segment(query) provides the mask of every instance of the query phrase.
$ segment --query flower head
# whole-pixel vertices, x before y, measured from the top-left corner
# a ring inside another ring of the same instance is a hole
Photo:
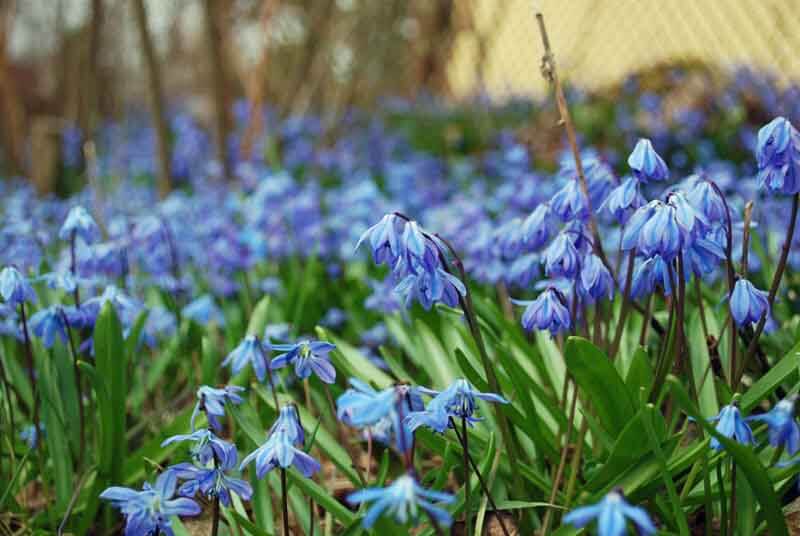
[[[533,329],[550,331],[553,335],[571,326],[570,314],[566,304],[566,298],[558,289],[551,287],[542,292],[534,301],[514,301],[519,305],[527,306],[522,317],[522,326],[528,331]]]
[[[62,342],[67,342],[68,332],[68,327],[65,322],[65,316],[62,306],[58,305],[54,305],[40,310],[31,316],[30,321],[31,330],[34,335],[42,339],[42,343],[47,348],[52,348],[57,335]]]
[[[393,214],[386,214],[379,222],[368,229],[363,233],[358,242],[355,249],[358,249],[363,242],[368,242],[372,250],[373,259],[376,264],[382,264],[393,265],[397,259],[401,254],[398,228],[402,226],[401,218]]]
[[[741,278],[736,283],[730,299],[730,307],[731,313],[738,326],[759,322],[762,317],[769,312],[769,305],[767,292],[757,289],[748,280]]]
[[[205,429],[201,429],[188,434],[179,434],[168,438],[162,442],[161,446],[164,447],[177,442],[192,442],[190,449],[192,458],[198,460],[201,464],[205,464],[214,459],[222,460],[226,455],[226,449],[229,448],[229,444],[215,435],[211,430]]]
[[[639,180],[633,177],[628,177],[619,185],[614,188],[599,207],[597,211],[600,212],[606,211],[612,215],[618,222],[624,223],[633,212],[636,209],[645,204],[645,200],[639,192]]]
[[[748,445],[753,444],[753,436],[750,428],[742,417],[739,409],[734,403],[723,407],[718,415],[709,420],[713,422],[717,421],[716,431],[725,437],[733,439],[740,443]],[[710,447],[715,450],[723,450],[722,444],[715,438],[711,438]]]
[[[220,326],[224,326],[225,320],[222,312],[210,295],[206,294],[199,297],[188,304],[181,311],[182,315],[204,326],[212,322]]]
[[[394,292],[402,298],[407,307],[415,299],[428,311],[434,303],[440,302],[455,308],[459,303],[459,298],[466,295],[466,288],[460,279],[438,267],[431,271],[423,270],[410,273],[395,287]]]
[[[642,137],[637,143],[633,151],[628,159],[628,164],[632,170],[636,178],[643,182],[654,181],[662,181],[668,178],[669,171],[664,161],[654,149],[650,140]]]
[[[36,301],[36,294],[26,278],[13,266],[6,266],[0,273],[0,294],[6,303],[13,307],[26,302],[32,303]]]
[[[745,419],[747,421],[761,421],[767,423],[769,430],[769,444],[775,448],[784,448],[790,456],[794,456],[800,449],[800,429],[795,419],[795,406],[797,395],[779,401],[769,412],[751,416]]]
[[[552,230],[552,226],[549,221],[551,212],[550,205],[546,203],[542,203],[535,208],[524,220],[521,227],[521,233],[524,244],[528,247],[535,250],[540,248],[549,240]]]
[[[225,451],[224,458],[217,460],[213,467],[198,466],[192,463],[182,463],[168,468],[183,482],[178,490],[178,494],[185,497],[193,497],[199,492],[208,499],[219,497],[221,503],[227,507],[231,507],[231,494],[234,493],[244,500],[249,500],[252,495],[252,489],[249,483],[241,479],[233,477],[227,474],[236,468],[238,457],[236,446],[231,443]]]
[[[160,474],[153,486],[146,483],[141,491],[116,486],[110,487],[101,493],[100,498],[111,502],[113,506],[121,511],[126,520],[125,536],[151,536],[159,532],[169,536],[173,535],[170,518],[174,516],[195,516],[201,513],[201,508],[194,500],[184,497],[174,498],[177,484],[177,476],[169,470]]]
[[[299,422],[286,416],[282,413],[270,429],[267,440],[259,447],[245,458],[240,465],[240,470],[255,460],[257,477],[261,479],[270,471],[276,467],[287,468],[293,465],[306,477],[310,477],[321,468],[319,462],[297,447],[301,442],[298,433]]]
[[[759,130],[756,151],[758,167],[758,181],[759,187],[767,189],[774,193],[793,194],[800,192],[800,134],[786,118],[779,116]]]
[[[289,364],[294,364],[296,376],[301,379],[308,378],[313,372],[325,383],[334,383],[336,376],[336,372],[327,355],[336,347],[332,343],[321,341],[302,341],[295,344],[282,344],[272,345],[273,349],[283,353],[272,359],[270,367],[274,369],[281,368]]]
[[[545,271],[548,276],[553,277],[561,276],[569,279],[573,279],[578,275],[580,267],[580,255],[576,247],[572,233],[562,232],[553,240],[544,253],[544,259]]]
[[[575,178],[568,181],[551,199],[550,204],[552,211],[563,221],[568,221],[576,219],[585,219],[589,214],[588,207],[589,203],[580,186],[579,179]]]
[[[203,384],[198,390],[196,394],[198,400],[193,411],[191,419],[191,426],[193,431],[195,428],[195,421],[198,414],[202,411],[206,414],[209,425],[215,430],[219,431],[222,427],[217,417],[223,417],[225,414],[225,404],[229,402],[236,405],[241,404],[243,400],[239,393],[246,391],[244,387],[232,385],[221,388],[214,388]]]
[[[593,254],[588,254],[582,263],[580,275],[580,288],[585,295],[597,300],[603,297],[612,298],[614,291],[614,280],[609,270],[597,256]]]
[[[99,228],[90,214],[82,206],[73,206],[70,210],[59,232],[59,238],[62,240],[72,240],[74,236],[79,236],[89,245],[100,237]]]
[[[449,494],[424,489],[412,476],[404,475],[397,479],[389,486],[382,488],[367,488],[354,492],[347,497],[347,502],[353,505],[372,502],[363,521],[363,527],[368,528],[372,527],[377,519],[385,513],[391,516],[399,523],[417,522],[421,509],[434,518],[439,525],[449,526],[452,522],[452,518],[448,512],[432,503],[437,502],[449,504],[453,502],[455,498]]]
[[[232,374],[237,374],[246,367],[248,363],[251,364],[259,381],[263,381],[266,377],[269,367],[264,346],[257,336],[253,335],[248,335],[235,349],[231,351],[223,361],[222,366],[231,366]]]
[[[425,425],[442,434],[448,428],[450,419],[455,418],[466,419],[470,424],[481,419],[473,417],[475,410],[476,398],[490,402],[508,404],[507,400],[498,394],[478,392],[466,379],[456,379],[448,388],[441,392],[423,388],[419,388],[420,392],[434,397],[428,404],[424,411],[415,411],[408,414],[406,421],[412,431],[420,426]]]
[[[593,505],[576,508],[567,514],[563,519],[564,523],[572,525],[577,528],[582,528],[596,518],[598,526],[597,535],[602,536],[623,536],[628,533],[626,526],[629,519],[637,527],[639,534],[646,535],[656,534],[656,528],[646,511],[640,507],[630,505],[619,490],[610,491],[600,502]]]

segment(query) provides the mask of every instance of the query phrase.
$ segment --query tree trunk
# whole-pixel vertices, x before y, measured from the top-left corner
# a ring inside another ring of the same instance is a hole
[[[211,61],[211,85],[213,93],[217,159],[222,167],[224,179],[230,181],[233,176],[227,145],[231,126],[230,111],[227,92],[227,79],[223,57],[223,50],[222,15],[219,0],[204,0],[204,14],[209,53]]]
[[[151,112],[156,131],[158,158],[158,186],[160,197],[165,197],[171,191],[169,132],[164,110],[163,91],[160,70],[154,47],[148,27],[147,14],[143,0],[134,0],[133,5],[145,63],[148,77],[148,88],[151,105]]]

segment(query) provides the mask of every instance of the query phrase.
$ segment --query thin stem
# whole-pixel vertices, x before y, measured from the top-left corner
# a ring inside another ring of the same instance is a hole
[[[696,296],[701,324],[705,340],[708,341],[709,339],[709,333],[706,314],[704,304],[702,293],[701,285],[699,277],[694,277],[694,288]]]
[[[77,283],[78,274],[77,273],[76,241],[77,231],[73,230],[70,237],[70,270],[72,275],[75,280],[75,286],[73,293],[74,302],[76,307],[80,307],[80,300],[79,287]]]
[[[283,532],[284,536],[290,536],[289,525],[288,498],[286,476],[286,470],[283,468],[281,468],[281,486],[282,514]]]
[[[263,358],[267,361],[267,378],[270,389],[273,399],[274,407],[276,412],[280,412],[280,407],[275,386],[273,376],[273,371],[270,360],[268,358],[261,342],[257,340],[257,345],[261,353]]]
[[[753,206],[753,201],[749,201],[745,206],[744,210],[743,229],[742,247],[741,266],[740,270],[742,277],[747,277],[748,269],[749,243],[751,233],[750,228],[752,218]]]
[[[735,534],[736,520],[736,512],[737,504],[736,499],[737,477],[737,466],[731,457],[730,463],[731,467],[730,473],[731,479],[730,508],[729,513],[729,534],[733,535]]]
[[[450,417],[450,422],[464,451],[468,453],[467,458],[475,473],[478,479],[483,492],[494,512],[501,526],[504,536],[511,536],[502,517],[489,488],[486,483],[478,466],[472,457],[464,447],[464,442],[453,419]]]
[[[220,500],[218,496],[215,496],[213,503],[212,525],[211,532],[211,536],[217,536],[219,528],[220,518]]]
[[[73,360],[73,365],[77,400],[79,412],[79,427],[80,447],[78,451],[77,467],[82,467],[85,441],[85,417],[83,403],[82,380],[78,363],[79,360],[72,336],[71,326],[63,308],[59,308],[60,314],[66,328],[68,343]]]
[[[585,438],[588,431],[588,420],[584,419],[581,425],[578,436],[578,441],[570,466],[570,474],[566,489],[565,506],[569,508],[572,498],[575,488],[580,467],[580,463],[585,442]]]
[[[794,234],[800,203],[800,193],[794,195],[792,205],[790,219],[786,237],[783,245],[780,258],[773,277],[768,296],[768,308],[762,316],[757,325],[752,339],[742,360],[742,363],[733,384],[737,389],[745,369],[746,364],[756,352],[759,337],[763,331],[766,321],[768,312],[772,310],[774,303],[787,262]]]
[[[722,471],[722,461],[720,460],[717,464],[716,469],[718,484],[720,492],[719,499],[721,512],[720,527],[720,536],[727,536],[727,509],[723,476]]]
[[[426,513],[437,536],[444,536],[444,533],[442,529],[432,514],[430,514],[426,509]]]
[[[559,463],[552,486],[548,502],[553,505],[562,480],[569,448],[569,444],[574,425],[578,392],[577,385],[573,383],[573,395],[570,408],[566,433],[564,437],[564,442]],[[548,534],[548,530],[551,522],[552,514],[552,509],[547,509],[540,534],[544,536]]]
[[[636,251],[634,247],[629,253],[629,257],[625,283],[620,314],[610,352],[609,357],[613,360],[616,358],[624,331],[625,322],[627,317],[630,305],[630,295],[632,284],[633,273]]]
[[[675,351],[674,366],[675,370],[680,373],[683,366],[683,360],[682,358],[685,346],[685,328],[684,324],[685,316],[685,305],[686,297],[684,264],[683,253],[679,251],[677,259],[677,289],[678,293],[677,310],[677,343]]]
[[[33,400],[33,420],[38,440],[36,443],[37,450],[42,438],[39,412],[40,408],[37,385],[35,374],[34,360],[27,320],[26,312],[24,303],[19,303],[23,332],[23,341],[25,349],[27,365]]]
[[[472,530],[470,511],[471,497],[469,453],[467,426],[467,422],[466,417],[462,417],[461,422],[461,426],[462,434],[460,438],[462,446],[463,456],[462,460],[464,484],[464,493],[465,499],[464,508],[465,532],[467,536],[471,536]]]

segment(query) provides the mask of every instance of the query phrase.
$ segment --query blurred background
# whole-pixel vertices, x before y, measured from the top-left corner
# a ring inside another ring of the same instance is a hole
[[[543,156],[560,144],[537,125],[552,125],[555,117],[540,70],[541,44],[530,0],[0,0],[0,119],[2,150],[0,164],[5,175],[28,176],[42,193],[73,188],[64,169],[85,171],[103,129],[115,126],[116,142],[124,139],[124,124],[145,123],[154,133],[141,147],[141,157],[163,162],[154,169],[167,192],[177,173],[172,162],[176,139],[190,127],[205,131],[215,142],[216,160],[226,177],[236,173],[236,162],[263,153],[264,133],[287,118],[314,117],[320,122],[321,143],[330,142],[357,112],[388,117],[397,124],[425,125],[420,141],[437,151],[479,151],[498,127],[507,127]],[[693,121],[693,112],[720,105],[718,95],[734,90],[737,99],[729,102],[739,121],[761,122],[778,112],[791,117],[798,107],[796,82],[800,79],[800,11],[796,0],[613,0],[545,0],[543,6],[560,73],[569,86],[578,124],[592,143],[601,144],[610,136],[607,120],[594,105],[582,116],[580,103],[604,99],[613,104],[621,94],[637,94],[639,108],[648,109],[666,123]]]

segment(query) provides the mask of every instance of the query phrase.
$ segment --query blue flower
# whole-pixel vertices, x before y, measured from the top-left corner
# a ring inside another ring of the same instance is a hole
[[[61,305],[54,305],[38,311],[30,317],[30,322],[31,330],[34,335],[42,339],[42,343],[47,348],[51,348],[53,345],[57,335],[62,342],[66,342],[68,335],[67,327],[65,324],[63,311]]]
[[[678,192],[672,192],[666,203],[656,200],[638,209],[630,218],[623,234],[622,243],[622,249],[627,251],[636,248],[645,256],[660,255],[666,261],[670,261],[676,257],[681,250],[689,246],[692,240],[706,227],[708,223],[703,215],[698,212],[689,204],[684,195]]]
[[[576,508],[567,514],[563,519],[564,523],[572,525],[577,528],[583,528],[593,520],[597,519],[597,536],[623,536],[628,533],[626,526],[629,520],[635,524],[640,534],[645,535],[655,534],[657,529],[647,513],[643,508],[631,505],[625,501],[621,491],[615,490],[610,492],[599,502],[593,505]]]
[[[725,201],[721,196],[719,192],[710,181],[704,180],[698,178],[686,194],[687,199],[698,212],[702,213],[709,222],[724,222],[727,218],[727,213]]]
[[[420,392],[434,397],[428,404],[424,411],[416,411],[409,413],[405,420],[412,432],[422,425],[427,426],[440,433],[444,433],[449,426],[450,418],[466,419],[470,424],[481,419],[473,417],[475,411],[476,399],[484,400],[489,402],[507,404],[507,400],[498,394],[478,392],[466,379],[457,379],[445,390],[441,392],[423,388],[418,388]]]
[[[115,508],[119,509],[126,519],[125,536],[151,536],[159,532],[168,536],[173,536],[170,518],[174,516],[195,516],[201,513],[201,508],[194,500],[183,497],[174,499],[177,483],[176,475],[169,470],[159,475],[153,487],[146,482],[141,492],[129,488],[113,486],[108,488],[100,494],[100,499],[109,500]]]
[[[237,347],[228,354],[221,364],[223,367],[231,365],[232,374],[237,374],[245,368],[250,362],[259,381],[263,381],[266,377],[269,367],[265,353],[265,348],[256,335],[248,335]]]
[[[44,282],[51,289],[63,290],[64,291],[70,293],[74,291],[78,284],[78,283],[75,277],[71,272],[67,271],[68,272],[52,272],[41,275],[38,279]]]
[[[585,295],[590,296],[592,299],[597,300],[605,296],[609,299],[613,298],[614,288],[614,281],[609,271],[600,258],[593,254],[589,254],[583,261],[581,268],[580,277],[581,289]]]
[[[769,444],[775,448],[784,448],[790,456],[794,456],[800,449],[800,429],[795,419],[795,405],[797,398],[796,394],[779,402],[768,412],[762,414],[750,416],[744,420],[749,421],[761,421],[767,423],[769,430]]]
[[[423,270],[407,274],[393,291],[402,298],[407,308],[415,298],[422,305],[424,309],[429,310],[434,303],[440,302],[452,307],[459,306],[459,298],[466,295],[466,288],[460,279],[442,269],[437,267],[433,271]]]
[[[724,406],[716,417],[709,419],[712,423],[718,421],[716,428],[717,432],[727,438],[731,438],[740,443],[748,445],[752,445],[754,441],[751,429],[741,416],[740,411],[736,405],[732,404]],[[725,447],[713,436],[710,443],[710,447],[715,450],[721,450]]]
[[[225,414],[225,404],[229,402],[236,405],[240,404],[244,401],[239,394],[245,391],[244,387],[232,385],[221,388],[214,388],[203,384],[198,390],[196,394],[198,400],[193,411],[191,419],[191,428],[195,431],[195,420],[201,410],[206,414],[209,425],[215,430],[219,431],[222,427],[217,417],[223,417]]]
[[[190,449],[190,453],[193,459],[198,460],[201,464],[205,464],[214,459],[222,460],[226,455],[226,449],[229,448],[229,444],[215,435],[211,430],[205,429],[201,429],[188,434],[180,434],[169,437],[161,443],[162,447],[178,442],[192,442]]]
[[[209,295],[205,294],[192,301],[183,308],[181,312],[183,316],[190,319],[203,326],[213,322],[219,326],[225,326],[225,320],[222,312],[214,302],[213,298]]]
[[[8,305],[13,307],[26,302],[32,303],[36,301],[36,294],[26,278],[13,266],[6,266],[0,273],[0,294]]]
[[[537,206],[523,222],[520,230],[523,241],[529,248],[536,250],[546,244],[550,237],[552,229],[550,222],[550,206],[544,203]]]
[[[251,453],[241,462],[240,470],[255,460],[257,477],[261,479],[270,471],[276,467],[287,468],[293,465],[306,477],[310,477],[321,468],[319,462],[294,445],[302,445],[297,430],[299,423],[295,420],[279,417],[270,430],[266,442]]]
[[[639,186],[640,182],[634,177],[628,177],[618,186],[614,188],[602,204],[598,208],[598,213],[605,211],[609,212],[618,222],[624,223],[634,210],[645,204],[645,200],[639,192]]]
[[[769,312],[768,293],[757,289],[747,280],[741,277],[736,283],[730,299],[730,307],[731,313],[738,326],[759,322],[762,317]]]
[[[304,444],[305,440],[305,434],[300,422],[300,418],[295,404],[288,404],[281,407],[279,413],[278,417],[271,427],[268,435],[270,435],[279,428],[284,428],[288,431],[290,440],[293,444],[300,445]]]
[[[437,502],[451,504],[456,499],[450,494],[425,489],[419,485],[413,477],[408,475],[403,475],[397,479],[390,485],[384,488],[369,488],[360,490],[350,494],[346,499],[351,505],[373,502],[362,522],[365,528],[371,528],[377,519],[385,513],[391,516],[399,523],[404,524],[417,521],[421,509],[428,513],[439,525],[448,526],[452,523],[452,518],[448,512],[432,503]]]
[[[358,241],[355,249],[359,248],[363,242],[368,241],[371,247],[374,261],[377,264],[386,264],[392,266],[401,254],[400,243],[398,229],[402,223],[402,219],[393,214],[386,214],[379,222],[368,229],[364,232]]]
[[[336,376],[336,370],[329,361],[328,354],[335,349],[335,345],[325,341],[302,341],[295,344],[282,344],[272,345],[273,349],[283,353],[272,359],[271,368],[278,369],[290,364],[294,364],[295,373],[298,378],[303,379],[308,378],[313,372],[324,382],[329,384],[334,383]]]
[[[571,326],[570,314],[566,304],[566,299],[560,291],[552,287],[545,290],[533,301],[515,301],[516,304],[527,306],[522,317],[522,325],[527,332],[533,329],[542,330],[549,330],[553,335]]]
[[[99,228],[90,214],[82,206],[73,206],[69,212],[59,232],[59,238],[62,240],[72,240],[74,236],[79,236],[88,244],[90,244],[99,238]]]
[[[36,449],[39,441],[39,432],[34,424],[25,426],[20,432],[18,437],[25,442],[29,449]],[[41,435],[44,435],[44,423],[39,424]]]
[[[633,274],[631,289],[631,296],[636,299],[647,296],[655,290],[656,286],[660,286],[667,297],[672,294],[672,285],[669,274],[669,266],[658,254],[637,265]]]
[[[226,473],[236,468],[238,457],[236,446],[230,444],[223,458],[216,461],[213,467],[198,466],[191,463],[181,463],[169,468],[179,480],[184,481],[178,490],[179,495],[192,498],[199,492],[207,499],[219,497],[221,503],[227,507],[231,507],[231,494],[234,493],[244,500],[249,500],[253,492],[249,483],[241,479],[232,477]]]
[[[425,409],[418,388],[402,385],[393,386],[378,392],[365,383],[353,377],[349,381],[351,387],[337,399],[337,417],[347,425],[363,429],[366,435],[385,444],[393,444],[399,452],[407,452],[412,446],[413,434],[404,419],[406,413]]]
[[[576,219],[585,219],[589,216],[588,205],[588,201],[581,188],[577,178],[568,181],[550,200],[550,204],[552,211],[564,221],[568,221]]]
[[[650,140],[642,137],[637,143],[633,151],[628,158],[628,164],[633,171],[635,177],[643,182],[654,181],[662,181],[668,178],[669,171],[664,161],[654,149]]]
[[[543,260],[546,274],[550,277],[554,277],[561,276],[568,279],[573,279],[578,276],[580,265],[580,255],[573,241],[573,237],[567,232],[561,232],[550,244],[545,251]]]
[[[756,151],[758,167],[758,186],[776,193],[793,194],[800,192],[800,134],[785,117],[777,117],[759,130]]]

